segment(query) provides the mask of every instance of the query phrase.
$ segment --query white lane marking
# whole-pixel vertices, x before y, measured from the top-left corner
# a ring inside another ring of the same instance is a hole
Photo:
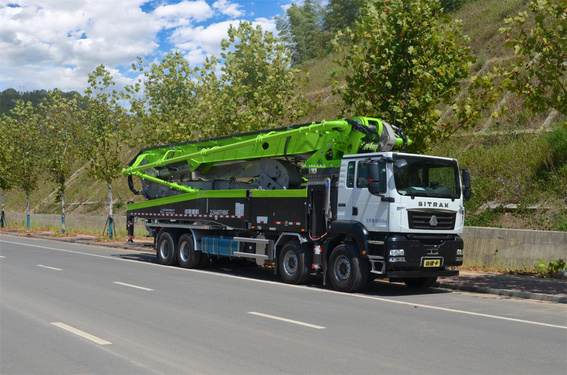
[[[316,329],[326,329],[326,327],[316,325],[303,322],[289,319],[275,316],[261,313],[257,312],[248,312],[248,314],[254,315],[262,317],[271,319],[285,322],[303,326]]]
[[[420,304],[415,304],[402,301],[391,300],[387,299],[369,296],[359,295],[352,295],[354,296],[367,299],[376,300],[410,306],[424,308],[441,311],[456,313],[474,316],[483,317],[508,321],[537,325],[555,328],[567,329],[567,326],[556,325],[552,324],[538,322],[506,317],[498,316],[489,314],[479,313],[461,310],[428,305]],[[334,290],[329,292],[335,292]]]
[[[39,267],[52,270],[58,271],[62,271],[62,269],[49,266],[41,265],[36,265]]]
[[[298,285],[287,284],[279,282],[264,280],[259,280],[233,275],[214,273],[202,270],[172,267],[155,263],[142,262],[135,260],[82,252],[77,251],[67,250],[50,247],[10,241],[0,240],[0,242],[10,243],[25,246],[40,248],[74,254],[90,256],[118,261],[122,261],[166,268],[177,271],[199,273],[254,282],[275,285],[282,287],[297,288],[314,292],[318,292],[334,294],[346,297],[359,298],[392,303],[410,306],[416,306],[435,310],[468,315],[508,321],[547,327],[558,328],[567,330],[567,326],[557,325],[533,321],[519,319],[467,311],[420,304],[383,298],[358,294],[351,294],[325,289],[321,289]]]
[[[0,254],[0,258],[5,258],[5,256],[1,256]]]
[[[115,281],[114,284],[125,286],[142,290],[149,291],[153,291],[153,289],[143,287],[130,284],[119,282]]]
[[[108,345],[112,343],[95,336],[75,328],[63,323],[59,322],[53,322],[55,323],[50,323],[53,325],[63,329],[74,334],[100,345]]]

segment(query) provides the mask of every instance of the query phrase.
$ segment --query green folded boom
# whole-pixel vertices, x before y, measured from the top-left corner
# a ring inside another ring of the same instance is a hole
[[[369,152],[384,151],[388,147],[407,145],[408,141],[401,131],[380,120],[366,117],[355,118],[306,124],[235,135],[150,148],[141,151],[122,172],[124,175],[137,177],[143,180],[159,184],[180,192],[193,192],[198,189],[190,186],[179,184],[174,175],[180,171],[205,173],[216,164],[264,159],[293,159],[293,164],[304,170],[321,170],[339,168],[343,155]],[[401,136],[394,134],[395,129]]]

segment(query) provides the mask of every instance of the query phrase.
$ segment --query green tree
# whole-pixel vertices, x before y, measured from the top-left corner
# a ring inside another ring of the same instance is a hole
[[[213,56],[207,58],[202,67],[191,68],[180,53],[170,53],[159,63],[152,64],[148,69],[140,58],[134,69],[142,73],[140,80],[135,84],[126,88],[124,95],[130,101],[132,114],[135,119],[134,127],[140,130],[140,137],[133,137],[148,145],[175,143],[202,138],[220,136],[289,124],[305,114],[310,105],[300,91],[306,83],[306,76],[296,69],[289,69],[290,57],[283,43],[270,32],[263,32],[260,26],[255,27],[249,22],[243,22],[236,28],[231,26],[228,31],[228,39],[221,41],[222,61]]]
[[[516,57],[514,65],[508,73],[505,87],[510,91],[524,98],[526,106],[537,112],[544,112],[552,108],[567,116],[567,0],[531,0],[527,11],[522,11],[517,16],[505,19],[506,26],[499,30],[506,35],[506,46],[513,48]]]
[[[285,16],[276,18],[276,26],[282,39],[291,53],[291,59],[293,64],[299,64],[312,59],[324,56],[327,51],[327,45],[330,40],[330,35],[324,32],[324,23],[325,11],[321,4],[321,0],[306,0],[302,5],[292,4],[286,11]]]
[[[468,76],[473,59],[468,46],[468,38],[462,34],[461,23],[443,14],[438,0],[376,0],[368,3],[354,32],[346,30],[343,38],[335,40],[339,57],[336,61],[347,69],[345,88],[336,85],[333,92],[343,98],[345,106],[344,111],[350,114],[377,116],[401,128],[415,141],[412,147],[415,151],[427,149],[431,142],[441,137],[448,129],[438,125],[441,114],[440,105],[452,105],[464,115],[471,115],[474,111],[460,110],[455,98],[460,89],[461,80]]]
[[[289,124],[305,114],[309,105],[301,90],[306,84],[305,76],[297,69],[289,69],[290,58],[282,42],[270,32],[263,32],[260,26],[254,28],[250,22],[241,22],[238,28],[230,27],[228,31],[228,39],[222,41],[222,51],[221,56],[224,60],[220,77],[215,75],[216,60],[209,62],[208,71],[202,73],[201,79],[203,86],[201,97],[206,98],[203,103],[204,112],[209,114],[207,119],[206,128],[211,130],[213,135],[225,135],[237,132],[250,131]]]
[[[20,95],[14,88],[10,88],[0,92],[0,115],[9,113],[9,111],[15,107],[17,100],[21,99]]]
[[[0,189],[2,190],[1,197],[0,223],[0,228],[4,228],[6,226],[5,211],[5,192],[10,190],[11,186],[5,178],[4,175],[4,170],[2,167],[3,162],[2,157],[0,154],[0,174],[2,174],[2,176],[0,176]]]
[[[443,8],[444,12],[453,12],[459,10],[467,0],[440,0],[441,4],[442,9]]]
[[[122,165],[122,151],[128,139],[129,130],[128,119],[119,101],[121,96],[111,88],[115,85],[112,74],[101,64],[90,74],[88,80],[89,86],[86,90],[87,107],[83,114],[81,146],[84,157],[89,161],[89,173],[94,179],[106,182],[108,190],[109,215],[107,221],[109,238],[113,237],[114,228],[112,194],[112,182],[120,176]]]
[[[160,63],[152,63],[149,68],[144,68],[142,59],[138,58],[138,65],[133,65],[133,69],[142,73],[142,77],[135,85],[126,87],[127,97],[130,101],[131,109],[140,132],[140,138],[134,138],[135,145],[142,143],[147,145],[164,144],[187,141],[199,137],[198,127],[196,125],[196,116],[198,109],[198,102],[197,91],[200,84],[194,79],[198,69],[190,67],[188,61],[178,52],[173,52],[166,55]],[[142,82],[144,98],[140,100],[140,94],[142,90]]]
[[[5,138],[7,134],[5,128],[9,125],[4,121],[6,121],[5,117],[2,113],[0,116],[0,188],[2,191],[1,199],[0,222],[0,228],[4,228],[6,226],[5,209],[5,192],[11,190],[12,186],[11,181],[9,177],[10,170],[11,170],[8,159],[8,153],[7,146],[9,142],[7,138]]]
[[[21,93],[21,99],[25,102],[31,102],[33,106],[37,108],[38,105],[46,98],[48,93],[46,89],[43,89],[39,90],[35,90]]]
[[[63,93],[60,90],[56,89],[52,91],[49,91],[47,96],[39,106],[39,113],[41,116],[42,126],[41,131],[43,139],[45,165],[51,179],[57,186],[57,196],[61,203],[62,234],[66,232],[65,222],[65,194],[66,184],[70,177],[73,171],[72,167],[76,162],[79,155],[79,141],[81,132],[80,121],[80,113],[77,98],[69,100],[63,97]]]
[[[22,100],[25,102],[31,102],[34,107],[36,107],[45,99],[48,94],[47,90],[36,90],[29,92],[18,93],[14,88],[10,88],[0,92],[0,114],[8,114],[10,110],[14,108],[18,100]],[[62,96],[67,99],[72,99],[80,95],[74,91],[69,92],[62,92]],[[81,106],[84,106],[79,97],[79,102],[81,102]]]
[[[333,34],[340,30],[343,30],[354,26],[356,20],[360,17],[363,7],[367,0],[330,0],[326,8],[326,12],[324,18],[325,30],[329,31]]]
[[[18,100],[15,107],[10,111],[9,115],[3,115],[0,124],[0,131],[2,148],[0,162],[4,182],[4,187],[8,186],[13,186],[25,192],[26,198],[26,229],[30,230],[30,194],[37,188],[39,176],[42,170],[42,146],[41,137],[39,129],[40,125],[40,117],[31,102],[26,102]]]

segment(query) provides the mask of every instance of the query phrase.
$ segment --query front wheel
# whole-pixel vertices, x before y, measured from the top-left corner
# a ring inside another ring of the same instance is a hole
[[[410,288],[415,289],[425,289],[430,287],[433,286],[437,279],[437,277],[420,277],[418,278],[407,278],[403,279],[404,283]]]
[[[328,270],[330,282],[336,290],[344,292],[354,292],[363,288],[368,281],[369,275],[369,268],[368,261],[360,258],[357,254],[356,247],[351,244],[341,244],[334,248],[330,256]]]
[[[279,274],[286,283],[295,284],[302,284],[306,283],[310,276],[310,272],[309,268],[311,264],[307,249],[302,248],[301,244],[297,241],[292,241],[285,244],[279,254],[278,260]]]

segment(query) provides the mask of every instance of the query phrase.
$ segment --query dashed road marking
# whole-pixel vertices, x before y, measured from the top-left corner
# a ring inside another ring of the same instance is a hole
[[[258,316],[271,319],[285,322],[303,326],[316,329],[326,329],[326,327],[316,325],[299,321],[271,315],[261,313],[257,312],[248,312],[249,314]]]
[[[39,267],[52,270],[58,271],[62,271],[62,269],[54,267],[42,265],[36,265]]]
[[[120,282],[115,281],[114,284],[125,286],[142,290],[148,291],[152,291],[155,289],[152,289],[144,287],[134,285]]]
[[[112,343],[110,342],[105,340],[85,332],[60,322],[53,322],[55,323],[50,323],[53,325],[63,329],[76,335],[91,341],[97,344],[102,345],[108,345]]]

